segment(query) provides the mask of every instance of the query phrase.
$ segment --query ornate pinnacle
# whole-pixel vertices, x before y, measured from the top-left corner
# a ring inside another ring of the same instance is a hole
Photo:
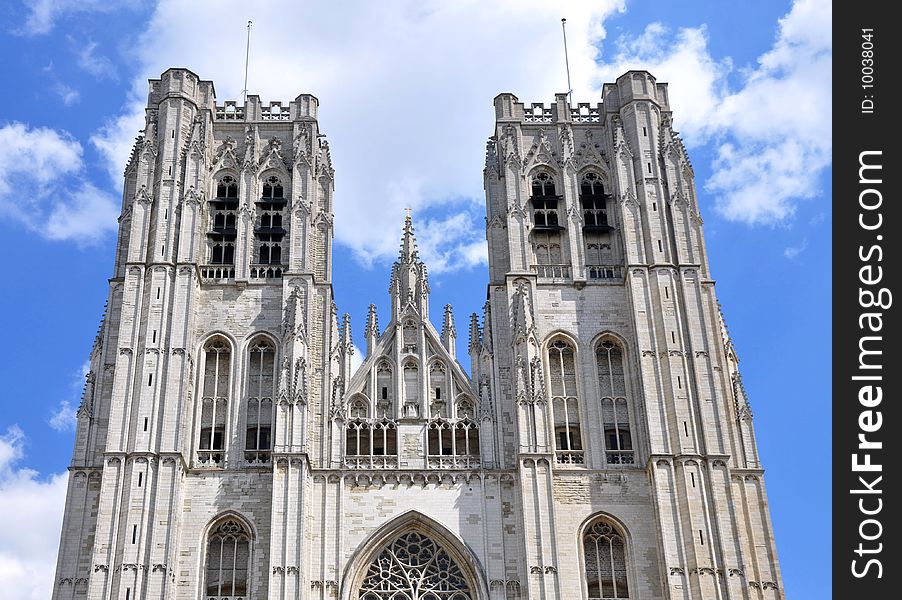
[[[471,354],[478,351],[479,347],[481,344],[481,333],[479,327],[479,322],[477,313],[471,313],[469,331],[469,350]]]

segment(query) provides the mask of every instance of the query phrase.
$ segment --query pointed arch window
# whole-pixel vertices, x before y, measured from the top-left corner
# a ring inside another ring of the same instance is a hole
[[[473,600],[475,594],[460,567],[451,555],[433,540],[416,530],[401,535],[384,547],[371,562],[360,587],[354,596],[354,600]]]
[[[624,536],[612,522],[604,518],[600,518],[588,526],[583,536],[583,552],[585,575],[585,582],[590,600],[629,599],[629,591]]]
[[[417,364],[413,361],[409,361],[404,365],[403,374],[404,398],[404,407],[403,416],[406,418],[418,418],[420,413],[419,380],[418,369]]]
[[[558,205],[559,197],[557,196],[554,178],[546,172],[539,172],[533,176],[531,184],[532,195],[531,199],[533,210],[533,218],[535,229],[562,229],[558,213]]]
[[[287,201],[284,197],[284,188],[281,180],[275,176],[271,176],[263,183],[262,194],[256,203],[255,246],[255,254],[257,263],[264,265],[282,265],[283,239],[287,232],[283,225],[284,213]]]
[[[449,417],[449,404],[447,399],[446,380],[445,365],[440,361],[436,361],[430,366],[429,381],[430,405],[430,417],[434,418]]]
[[[624,365],[624,354],[622,346],[614,339],[603,339],[596,347],[596,362],[598,374],[606,463],[610,465],[633,464],[635,461],[631,431]]]
[[[210,229],[207,235],[210,247],[210,264],[234,264],[234,258],[235,242],[237,234],[238,182],[231,176],[226,175],[218,180],[216,188],[216,195],[209,203]]]
[[[583,175],[580,184],[580,202],[583,214],[584,225],[585,229],[609,230],[607,207],[607,200],[601,179],[597,173],[589,172]]]
[[[384,361],[377,366],[376,379],[376,416],[379,418],[393,418],[393,412],[394,384],[391,365],[388,362]]]
[[[202,375],[201,417],[200,422],[197,459],[200,465],[217,467],[223,466],[226,446],[228,409],[230,397],[231,348],[227,341],[220,337],[216,337],[207,342],[203,347],[204,360]]]
[[[265,465],[270,464],[272,445],[274,395],[276,387],[276,375],[275,346],[266,338],[259,338],[251,343],[248,352],[248,394],[246,410],[245,462],[250,465]]]
[[[574,349],[568,342],[559,339],[550,344],[548,351],[550,378],[550,386],[554,426],[556,463],[566,465],[584,465],[584,457],[580,426],[580,410],[577,392],[577,380]]]
[[[206,558],[205,581],[206,597],[212,600],[230,600],[247,597],[248,591],[250,559],[250,546],[251,536],[247,528],[236,519],[227,519],[213,529],[208,536]]]

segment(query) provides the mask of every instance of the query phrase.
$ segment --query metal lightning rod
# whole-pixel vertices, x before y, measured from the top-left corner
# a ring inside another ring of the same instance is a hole
[[[562,25],[563,39],[564,45],[565,57],[565,61],[567,76],[568,91],[570,104],[572,105],[572,89],[570,75],[566,33],[566,18],[561,18]]]
[[[250,37],[252,22],[251,20],[248,20],[247,25],[247,45],[246,54],[245,75],[243,95],[243,104],[246,105],[246,101],[248,89],[247,86],[249,57]]]

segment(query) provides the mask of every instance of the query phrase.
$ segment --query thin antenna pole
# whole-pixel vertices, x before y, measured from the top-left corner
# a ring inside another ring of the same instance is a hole
[[[248,75],[249,53],[250,41],[250,37],[252,22],[251,20],[248,20],[247,25],[247,43],[246,54],[245,75],[243,95],[243,102],[246,106],[246,101],[248,89],[247,87]]]
[[[572,88],[570,76],[569,63],[568,52],[567,48],[566,27],[566,18],[561,18],[562,26],[563,38],[565,54],[565,61],[567,77],[568,91],[570,104],[572,105]]]

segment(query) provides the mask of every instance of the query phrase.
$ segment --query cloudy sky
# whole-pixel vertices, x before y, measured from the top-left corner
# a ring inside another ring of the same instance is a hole
[[[321,101],[320,125],[329,138],[336,171],[336,294],[341,310],[351,314],[359,347],[367,304],[375,301],[385,315],[389,264],[397,251],[404,206],[412,207],[421,249],[431,270],[434,310],[453,302],[461,331],[469,313],[481,309],[486,285],[482,176],[485,140],[492,132],[492,97],[507,90],[527,102],[551,102],[555,92],[567,91],[559,19],[566,15],[574,100],[598,102],[601,85],[630,68],[645,69],[669,85],[676,127],[687,143],[695,171],[717,292],[740,353],[746,384],[752,400],[788,598],[829,597],[829,463],[804,460],[829,453],[830,343],[831,8],[829,0],[734,2],[651,1],[541,2],[537,0],[345,2],[339,11],[325,3],[272,1],[254,12],[247,2],[169,2],[82,0],[9,1],[0,15],[3,84],[0,96],[0,250],[7,259],[0,313],[4,337],[0,375],[4,411],[0,417],[0,588],[10,600],[49,598],[73,428],[87,357],[99,320],[112,264],[122,169],[142,122],[148,80],[171,66],[185,67],[214,82],[219,101],[242,97],[247,19],[253,20],[248,89],[265,100],[290,100],[302,92],[314,93]]]

